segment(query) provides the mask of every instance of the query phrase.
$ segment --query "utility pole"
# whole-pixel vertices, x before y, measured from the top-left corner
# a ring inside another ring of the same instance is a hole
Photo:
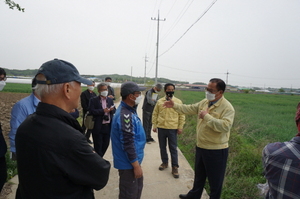
[[[164,21],[167,19],[163,18],[165,19],[160,19],[159,16],[159,9],[158,11],[158,18],[152,18],[151,16],[151,20],[154,20],[158,22],[157,25],[157,41],[156,45],[157,43],[156,56],[156,69],[155,80],[155,84],[159,83],[157,82],[158,68],[158,57],[159,41],[159,21]]]
[[[131,82],[132,80],[132,65],[131,67]]]
[[[228,76],[230,73],[229,74],[228,69],[226,74],[225,72],[226,76],[226,86],[228,83]]]
[[[146,84],[146,62],[148,62],[147,58],[148,58],[146,53],[145,58],[145,65],[144,78],[144,87]]]

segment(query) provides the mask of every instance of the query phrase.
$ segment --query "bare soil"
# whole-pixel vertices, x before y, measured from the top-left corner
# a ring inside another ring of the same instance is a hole
[[[11,114],[10,116],[11,110],[12,108],[15,103],[21,99],[30,95],[30,93],[10,93],[0,92],[0,109],[1,113],[0,116],[0,120],[2,127],[2,132],[7,143],[8,148],[9,147],[9,143],[8,134],[10,130],[10,120]],[[11,184],[7,183],[6,183],[3,188],[1,193],[0,194],[0,199],[6,199],[8,194],[11,193]]]

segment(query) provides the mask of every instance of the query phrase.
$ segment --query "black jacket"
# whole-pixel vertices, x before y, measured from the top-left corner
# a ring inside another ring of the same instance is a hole
[[[99,190],[105,186],[108,180],[110,167],[110,163],[99,156],[88,143],[84,135],[80,132],[81,128],[78,122],[68,113],[56,106],[40,102],[35,113],[31,115],[19,126],[16,136],[16,151],[18,159],[19,189],[20,188],[22,199],[54,199],[58,198],[69,199],[90,199],[95,198],[92,189]]]
[[[80,97],[81,99],[81,104],[83,111],[83,115],[84,117],[86,113],[87,113],[89,105],[89,101],[92,97],[96,97],[97,96],[94,92],[90,93],[89,90],[86,90],[82,92]]]
[[[88,109],[90,114],[93,115],[94,123],[94,127],[92,131],[95,132],[100,132],[103,120],[103,117],[105,113],[102,107],[100,96],[96,96],[98,97],[91,98],[90,101],[89,109]],[[106,99],[106,107],[109,108],[114,105],[113,99],[112,99],[108,97]],[[110,111],[110,120],[112,123],[113,116],[115,112],[115,107],[113,111]]]
[[[7,147],[4,137],[2,133],[2,129],[1,124],[0,122],[0,158],[5,156],[5,155],[7,151]]]

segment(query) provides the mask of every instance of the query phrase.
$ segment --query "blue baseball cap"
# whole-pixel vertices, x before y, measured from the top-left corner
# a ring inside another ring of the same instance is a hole
[[[42,74],[46,77],[46,81],[36,80],[37,84],[48,84],[46,85],[65,83],[75,81],[88,85],[93,85],[92,81],[91,81],[80,76],[78,71],[74,65],[66,61],[57,59],[55,59],[45,63],[39,68],[36,77],[38,74]]]

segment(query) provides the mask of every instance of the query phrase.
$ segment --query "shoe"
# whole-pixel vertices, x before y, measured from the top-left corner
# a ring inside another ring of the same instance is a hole
[[[87,141],[89,144],[93,144],[93,142],[92,141],[88,139]]]
[[[148,142],[154,142],[156,141],[152,138],[147,139],[150,141]]]
[[[178,167],[172,167],[172,174],[174,178],[179,178]]]
[[[163,163],[159,166],[159,170],[163,170],[168,167],[168,163]]]
[[[181,199],[193,199],[187,195],[189,194],[180,194],[179,197]]]
[[[146,139],[146,143],[148,144],[152,144],[151,143],[150,139]]]

